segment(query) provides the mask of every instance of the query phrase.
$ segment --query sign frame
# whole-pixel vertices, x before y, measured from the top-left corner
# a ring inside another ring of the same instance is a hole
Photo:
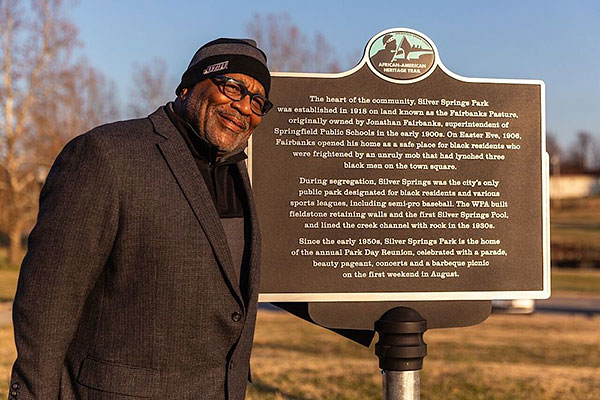
[[[536,85],[540,87],[541,124],[540,128],[541,140],[541,196],[540,200],[542,213],[542,290],[492,291],[481,290],[477,291],[407,292],[350,292],[312,293],[308,292],[296,293],[259,293],[259,302],[368,302],[478,300],[517,299],[545,299],[550,297],[551,291],[550,248],[550,234],[549,213],[550,209],[549,190],[549,157],[546,151],[546,122],[545,83],[541,80],[523,79],[477,78],[461,76],[449,70],[442,62],[434,42],[424,34],[412,29],[399,27],[387,29],[376,34],[370,39],[365,48],[362,59],[355,67],[347,71],[336,73],[320,73],[276,72],[270,73],[274,77],[333,79],[346,77],[355,73],[366,65],[377,76],[382,79],[395,84],[411,84],[426,79],[438,67],[447,75],[461,82]],[[434,62],[427,72],[422,75],[412,79],[399,80],[388,77],[376,70],[370,60],[369,50],[374,42],[383,35],[400,31],[420,36],[431,44],[434,54]],[[253,141],[251,137],[248,144],[248,168],[251,181],[253,176]]]

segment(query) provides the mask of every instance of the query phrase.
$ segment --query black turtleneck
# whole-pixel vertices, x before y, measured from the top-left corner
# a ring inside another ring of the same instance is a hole
[[[247,288],[248,270],[243,266],[248,264],[248,247],[250,230],[248,225],[249,221],[243,216],[248,215],[245,208],[247,203],[243,186],[243,182],[239,173],[236,163],[247,158],[246,154],[242,151],[236,151],[217,159],[217,148],[199,136],[193,128],[173,110],[173,103],[169,103],[164,107],[168,116],[180,133],[185,141],[204,180],[213,200],[226,236],[233,262],[234,270],[238,278],[239,286],[247,301]]]
[[[173,110],[172,103],[168,103],[165,107],[165,111],[186,142],[194,158],[196,164],[203,177],[214,203],[220,218],[235,218],[244,216],[244,193],[242,180],[236,167],[236,163],[247,158],[246,154],[241,149],[217,159],[217,148],[199,136],[189,124]]]

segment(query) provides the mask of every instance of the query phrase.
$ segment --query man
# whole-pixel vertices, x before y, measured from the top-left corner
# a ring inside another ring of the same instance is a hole
[[[394,35],[388,34],[383,37],[382,42],[384,47],[371,57],[371,61],[374,66],[379,67],[383,67],[379,64],[384,63],[391,63],[394,59],[397,49],[397,44]]]
[[[39,219],[29,239],[29,248],[21,270],[13,311],[18,358],[14,364],[9,399],[88,399],[92,400],[173,399],[240,399],[244,397],[256,314],[259,275],[260,243],[257,219],[243,153],[248,139],[271,105],[267,98],[271,82],[265,55],[252,40],[219,39],[202,46],[194,56],[177,89],[176,102],[167,104],[146,118],[104,125],[72,140],[58,156],[41,193]]]

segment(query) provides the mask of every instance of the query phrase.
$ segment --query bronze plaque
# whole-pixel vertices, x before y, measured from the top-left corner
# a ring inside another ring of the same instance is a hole
[[[507,298],[546,298],[550,295],[547,169],[544,118],[544,85],[542,81],[463,78],[449,71],[440,61],[435,44],[422,33],[407,29],[391,29],[374,36],[367,45],[362,61],[350,71],[334,74],[273,73],[271,97],[275,107],[252,136],[250,164],[263,239],[260,301],[342,301],[481,300]]]

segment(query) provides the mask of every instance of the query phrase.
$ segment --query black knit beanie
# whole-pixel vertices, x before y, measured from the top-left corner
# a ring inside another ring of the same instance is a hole
[[[221,38],[212,41],[202,46],[194,55],[187,69],[182,76],[181,81],[176,90],[176,95],[179,95],[182,89],[191,87],[198,82],[215,75],[219,75],[227,73],[241,73],[249,76],[255,79],[262,84],[267,98],[269,93],[271,80],[269,71],[266,64],[267,58],[264,52],[258,48],[254,40],[248,39]]]

